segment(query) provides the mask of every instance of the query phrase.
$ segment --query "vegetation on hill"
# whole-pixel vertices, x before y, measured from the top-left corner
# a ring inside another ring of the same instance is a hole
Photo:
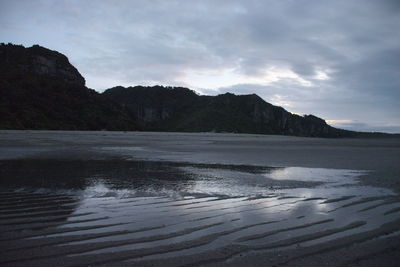
[[[2,44],[0,50],[0,129],[36,129],[67,130],[99,130],[103,129],[114,130],[134,130],[138,129],[135,116],[124,110],[121,106],[95,91],[85,87],[85,80],[80,74],[69,62],[65,56],[57,52],[38,46],[27,48],[10,44],[6,45]]]
[[[70,64],[66,56],[37,45],[28,48],[10,44],[0,44],[0,129],[38,129],[61,130],[134,130],[161,131],[208,132],[222,132],[272,134],[319,137],[385,136],[384,134],[370,133],[360,133],[338,129],[330,126],[322,119],[311,115],[300,116],[289,112],[282,108],[266,102],[257,95],[236,95],[229,93],[216,96],[201,96],[188,88],[155,86],[151,87],[136,86],[126,88],[119,86],[107,90],[101,94],[85,87],[85,80],[75,67]]]
[[[304,136],[337,137],[353,136],[353,132],[337,129],[327,125],[325,121],[312,115],[301,116],[293,114],[280,107],[268,103],[255,94],[249,95],[236,95],[229,93],[216,96],[201,96],[186,88],[176,87],[178,88],[160,86],[148,87],[138,86],[126,88],[119,86],[107,90],[102,94],[129,109],[131,113],[135,113],[138,119],[142,120],[144,129],[162,131],[209,132],[224,132],[291,135]]]

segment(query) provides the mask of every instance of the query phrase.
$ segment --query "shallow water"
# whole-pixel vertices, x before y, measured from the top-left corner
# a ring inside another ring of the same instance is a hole
[[[227,258],[233,257],[238,253],[263,249],[288,248],[294,245],[309,246],[337,238],[375,229],[386,223],[400,219],[400,198],[391,190],[359,184],[359,178],[369,172],[362,170],[293,167],[276,167],[212,164],[195,164],[160,161],[104,160],[69,160],[25,159],[0,161],[0,222],[2,229],[0,236],[1,264],[55,264],[61,260],[66,264],[81,263],[88,264],[118,262],[135,263],[177,257],[187,257],[213,251],[224,251],[230,248]]]

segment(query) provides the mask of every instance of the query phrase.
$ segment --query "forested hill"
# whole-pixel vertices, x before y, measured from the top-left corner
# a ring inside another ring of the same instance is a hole
[[[275,134],[316,137],[386,136],[385,134],[369,133],[361,133],[338,129],[330,126],[322,119],[312,115],[301,116],[288,112],[284,108],[272,105],[256,95],[236,95],[229,93],[216,96],[199,95],[187,88],[158,86],[150,87],[137,86],[126,88],[119,86],[107,90],[101,94],[85,86],[85,80],[75,67],[71,65],[67,57],[59,53],[37,45],[27,48],[18,45],[0,44],[0,129],[38,129],[61,130],[134,130],[157,131],[208,132],[219,132]]]
[[[193,91],[186,88],[176,87],[164,87],[160,86],[148,87],[137,86],[125,88],[119,86],[107,90],[102,94],[119,103],[136,115],[139,120],[143,122],[145,129],[160,131],[218,132],[254,133],[261,134],[277,134],[303,136],[336,137],[353,136],[353,132],[337,129],[327,125],[325,121],[312,115],[300,116],[289,112],[282,108],[266,102],[257,95],[236,95],[229,93],[216,96],[206,96],[198,95]]]
[[[134,115],[122,108],[120,104],[114,102],[93,90],[86,88],[84,79],[76,68],[72,66],[64,55],[36,45],[29,48],[3,43],[0,47],[0,129],[40,129],[63,130],[99,130],[103,129],[116,130],[134,130],[139,129]]]

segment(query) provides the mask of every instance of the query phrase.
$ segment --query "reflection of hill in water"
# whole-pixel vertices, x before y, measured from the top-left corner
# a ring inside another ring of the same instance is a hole
[[[255,166],[212,164],[196,164],[169,162],[143,161],[77,160],[49,160],[33,159],[31,160],[18,160],[0,161],[0,186],[8,188],[32,188],[72,190],[91,190],[110,194],[109,190],[127,190],[133,195],[176,194],[189,194],[193,193],[227,195],[244,195],[269,193],[272,189],[311,187],[321,183],[317,181],[291,181],[289,176],[286,180],[273,179],[275,173],[280,172],[285,168],[276,168]]]
[[[389,233],[399,233],[400,199],[388,190],[359,185],[356,180],[361,172],[346,170],[299,168],[270,168],[264,167],[141,161],[108,161],[12,160],[0,162],[0,266],[10,264],[43,266],[72,265],[91,265],[110,264],[175,266],[176,260],[187,265],[196,265],[233,260],[244,253],[273,249],[288,249],[297,246],[316,248],[327,242],[339,240],[347,247],[354,243],[348,237],[363,241],[379,238]]]
[[[132,161],[84,161],[80,160],[76,161],[42,160],[14,160],[1,162],[0,183],[1,187],[27,187],[57,189],[84,189],[95,184],[99,181],[103,182],[109,187],[115,189],[135,189],[145,187],[154,187],[165,186],[178,187],[188,185],[194,177],[174,166],[168,163],[156,162]]]

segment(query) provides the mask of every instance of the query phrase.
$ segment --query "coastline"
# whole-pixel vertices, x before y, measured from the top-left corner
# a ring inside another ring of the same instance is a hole
[[[2,179],[13,172],[13,166],[25,166],[19,174],[26,175],[24,170],[31,170],[31,177],[53,177],[59,172],[77,177],[81,174],[91,177],[123,177],[133,172],[138,173],[138,178],[148,173],[148,181],[163,176],[173,185],[172,192],[183,190],[187,193],[178,197],[171,195],[131,195],[122,187],[104,191],[104,187],[88,186],[87,182],[82,184],[84,191],[78,194],[68,191],[30,191],[26,189],[12,193],[3,188],[0,196],[3,200],[1,219],[8,232],[2,236],[1,247],[8,241],[9,247],[3,253],[3,263],[10,266],[22,264],[100,264],[117,266],[146,265],[184,266],[189,264],[220,266],[281,266],[319,266],[323,264],[330,266],[349,266],[382,264],[393,267],[399,258],[399,185],[400,140],[300,138],[296,137],[223,134],[130,133],[118,132],[71,132],[1,131],[0,136],[0,164],[10,166],[9,171],[3,168]],[[150,235],[130,232],[122,226],[131,221],[118,219],[130,210],[143,213],[143,224],[139,230],[146,226],[156,227],[160,211],[166,210],[163,229]],[[23,228],[30,219],[30,227],[49,227],[37,232],[38,239],[27,238],[31,233]],[[239,195],[250,181],[257,182],[247,191],[262,190],[253,197]],[[339,177],[334,183],[310,184],[320,175],[327,175],[328,179]],[[226,188],[230,195],[197,194],[211,188],[217,193]],[[30,217],[40,219],[43,214],[57,221],[37,224]],[[108,215],[107,210],[97,209],[99,200],[116,210]],[[51,200],[42,212],[30,199],[40,202]],[[96,217],[100,225],[107,224],[105,233],[91,221]],[[256,228],[262,232],[272,228],[263,236],[273,238],[266,243]],[[23,212],[34,212],[26,214],[13,212],[12,205]],[[177,241],[185,235],[194,235],[192,239]],[[41,172],[47,162],[54,168]],[[292,189],[286,179],[297,181]],[[162,191],[154,191],[166,193],[169,185],[164,183]],[[360,216],[346,222],[351,213]],[[274,217],[261,218],[264,211]],[[155,185],[144,184],[146,192]],[[25,261],[19,259],[23,247]],[[188,226],[175,229],[176,223]],[[275,219],[283,222],[264,224]],[[210,252],[208,242],[216,247]],[[301,184],[304,172],[308,178]],[[132,201],[139,206],[123,204]],[[101,219],[112,214],[116,218]],[[239,236],[246,233],[248,241]],[[85,255],[84,250],[96,252]],[[89,240],[103,240],[94,244]],[[66,245],[52,247],[52,243]],[[74,228],[64,228],[66,223]],[[141,211],[142,204],[148,211]],[[135,238],[124,241],[130,235]],[[175,242],[168,245],[169,238]],[[239,206],[251,208],[242,210]],[[178,219],[188,217],[189,221]],[[270,209],[275,205],[279,210]],[[229,243],[230,238],[237,241]]]

